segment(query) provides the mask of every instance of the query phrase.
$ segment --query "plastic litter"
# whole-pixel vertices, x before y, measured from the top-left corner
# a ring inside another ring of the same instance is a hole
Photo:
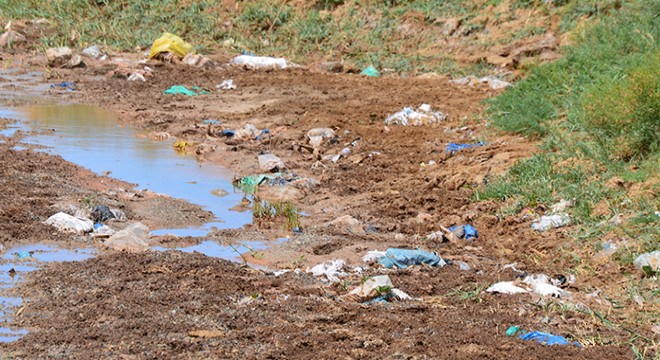
[[[348,275],[346,272],[342,271],[346,265],[344,260],[332,260],[316,265],[307,271],[310,272],[315,276],[325,276],[329,281],[334,282],[338,282],[340,277],[343,277]]]
[[[146,251],[149,247],[147,241],[150,235],[148,227],[140,223],[136,223],[130,225],[123,230],[119,231],[110,237],[103,245],[118,251],[139,252]]]
[[[81,52],[83,56],[85,56],[89,58],[100,60],[108,60],[108,55],[103,53],[97,45],[93,45],[86,48]]]
[[[60,83],[56,84],[52,84],[51,83],[50,88],[54,89],[57,88],[62,88],[67,90],[68,91],[75,91],[76,89],[76,87],[75,82],[62,82]]]
[[[278,172],[286,168],[284,162],[278,157],[272,154],[263,154],[258,156],[259,167],[261,171],[266,172]]]
[[[447,116],[441,112],[432,111],[430,104],[421,104],[417,110],[415,110],[411,107],[406,107],[400,111],[386,118],[384,122],[388,125],[396,124],[406,126],[410,125],[413,126],[418,126],[435,124],[445,120]]]
[[[106,220],[114,219],[115,217],[111,210],[107,206],[103,205],[98,205],[93,208],[93,209],[91,213],[92,219],[97,223],[102,223],[108,221]]]
[[[640,255],[634,260],[633,265],[640,271],[646,273],[651,273],[660,271],[660,250],[655,250],[654,252],[647,253]]]
[[[31,257],[32,256],[32,252],[25,251],[21,251],[17,253],[14,254],[16,255],[18,259],[22,259]]]
[[[95,227],[93,235],[96,237],[107,237],[111,236],[116,233],[113,229],[106,225],[100,224],[102,226],[97,227],[95,223]]]
[[[152,45],[150,53],[148,58],[151,59],[158,55],[162,53],[171,53],[182,59],[188,54],[193,52],[193,46],[185,41],[179,37],[170,33],[164,32],[162,36],[154,41]]]
[[[390,277],[386,275],[382,275],[378,276],[375,276],[368,279],[362,284],[358,287],[351,291],[349,294],[358,296],[363,298],[367,297],[369,298],[373,298],[381,294],[379,290],[388,290],[385,292],[390,292],[393,287]]]
[[[223,90],[233,90],[237,88],[232,79],[224,80],[224,81],[218,85],[216,85],[216,88]]]
[[[568,201],[564,199],[562,199],[556,204],[552,205],[550,209],[552,214],[557,213],[564,213],[567,208],[572,207],[575,203],[575,199],[570,200]]]
[[[485,144],[484,142],[480,142],[473,144],[460,144],[452,142],[448,144],[446,149],[446,153],[453,154],[457,152],[458,151],[466,149],[472,149],[476,147],[484,146]]]
[[[491,293],[511,294],[528,293],[527,289],[514,285],[514,281],[506,281],[504,282],[499,282],[492,285],[486,289],[486,292]]]
[[[395,266],[400,269],[404,269],[412,265],[417,265],[426,264],[432,266],[438,266],[442,267],[446,265],[445,261],[437,255],[420,249],[413,250],[405,249],[390,248],[385,251],[385,256],[378,258],[378,262],[386,268],[391,269],[395,267]]]
[[[376,77],[380,76],[380,74],[378,70],[373,66],[369,66],[363,70],[360,74],[363,75],[372,77]]]
[[[309,144],[315,149],[319,147],[326,141],[335,137],[335,133],[332,129],[328,128],[316,128],[308,131],[306,135],[309,141]]]
[[[249,68],[254,69],[284,69],[290,67],[286,59],[282,58],[265,57],[259,56],[243,55],[239,55],[233,59],[231,63],[235,65],[242,65]]]
[[[221,122],[217,120],[213,119],[205,119],[207,120],[202,120],[203,124],[210,125],[217,125],[221,124]]]
[[[555,345],[569,345],[573,344],[581,348],[583,347],[577,342],[570,343],[565,337],[548,333],[537,331],[532,332],[526,333],[519,335],[519,338],[527,341],[532,340],[542,344],[550,346]]]
[[[212,93],[207,90],[195,86],[190,89],[184,86],[178,85],[174,85],[168,89],[163,92],[163,94],[184,95],[189,96],[204,95]]]
[[[60,212],[53,215],[46,220],[45,223],[54,227],[63,232],[80,233],[78,234],[87,233],[93,231],[93,222],[88,219],[80,218],[69,215],[63,212]]]
[[[452,80],[450,81],[456,84],[473,86],[480,83],[486,83],[493,89],[502,89],[513,85],[508,82],[504,81],[493,76],[490,76],[479,78],[473,75],[465,77]]]
[[[565,226],[570,224],[571,220],[569,215],[564,213],[560,213],[556,214],[543,216],[535,221],[531,224],[532,229],[537,231],[542,232],[546,231],[552,228],[557,228]]]
[[[245,176],[241,178],[236,179],[232,182],[234,187],[239,189],[248,194],[254,194],[259,186],[268,180],[274,179],[282,174],[276,173],[274,174],[261,174]]]
[[[139,81],[146,82],[146,80],[144,76],[142,74],[138,73],[133,73],[129,75],[127,79],[129,81]]]
[[[468,241],[471,241],[478,238],[478,230],[471,225],[467,224],[468,225],[462,225],[452,226],[447,229],[459,238],[464,239]]]

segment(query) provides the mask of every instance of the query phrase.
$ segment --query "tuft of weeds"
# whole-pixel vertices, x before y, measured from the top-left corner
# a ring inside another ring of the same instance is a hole
[[[296,206],[290,201],[285,201],[269,202],[261,199],[255,196],[253,202],[253,221],[259,226],[269,226],[272,224],[279,222],[283,222],[283,227],[285,231],[290,231],[300,226],[300,212]]]
[[[446,296],[454,296],[458,298],[463,301],[471,301],[479,303],[483,301],[484,292],[487,286],[486,284],[475,283],[475,284],[463,286],[451,290]]]

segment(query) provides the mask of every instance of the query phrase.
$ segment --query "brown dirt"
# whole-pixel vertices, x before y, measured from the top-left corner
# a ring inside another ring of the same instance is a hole
[[[355,266],[367,250],[401,246],[435,250],[446,259],[466,261],[474,270],[416,268],[390,272],[394,285],[422,300],[381,305],[364,305],[336,298],[347,291],[339,285],[325,285],[307,275],[290,273],[279,277],[196,254],[147,252],[143,254],[108,253],[84,262],[49,265],[46,270],[36,272],[16,291],[29,302],[13,323],[31,331],[19,341],[2,346],[3,353],[18,358],[68,357],[77,358],[475,358],[619,358],[633,356],[627,346],[547,347],[506,337],[504,332],[510,325],[591,339],[605,337],[622,343],[629,336],[577,311],[549,311],[569,305],[564,301],[494,296],[479,292],[469,300],[460,296],[498,280],[513,280],[512,272],[501,272],[501,265],[516,261],[525,271],[567,274],[572,259],[552,257],[550,252],[568,240],[565,229],[542,235],[531,232],[528,218],[497,216],[499,204],[471,202],[472,190],[531,153],[535,146],[530,140],[494,133],[479,116],[483,100],[498,93],[486,87],[467,87],[450,84],[447,78],[367,78],[345,74],[314,74],[303,69],[263,72],[226,67],[210,70],[186,66],[150,63],[155,73],[145,84],[107,75],[112,71],[135,67],[131,54],[118,64],[89,61],[86,69],[52,71],[45,81],[75,80],[81,91],[68,93],[46,90],[50,101],[94,103],[115,110],[124,124],[194,142],[188,150],[197,153],[200,160],[224,165],[242,176],[258,172],[257,154],[268,150],[283,159],[289,171],[319,180],[321,186],[294,199],[307,215],[302,219],[303,234],[289,234],[292,240],[252,256],[255,263],[270,268],[306,268],[326,259],[342,258]],[[132,220],[199,224],[209,215],[201,210],[176,212],[169,218],[161,218],[162,200],[149,192],[137,202],[108,191],[117,187],[130,189],[130,185],[94,174],[56,157],[33,151],[11,150],[14,139],[0,146],[0,240],[10,242],[58,241],[63,237],[40,223],[51,214],[50,204],[63,201],[76,202],[94,193],[122,207]],[[424,102],[450,116],[440,125],[416,127],[384,126],[382,119],[406,106],[417,106]],[[349,157],[315,166],[318,159],[304,148],[306,131],[318,127],[332,127],[339,136],[338,143],[323,146],[320,156],[339,153],[345,146],[351,149]],[[273,131],[266,140],[238,142],[210,135],[204,119],[219,119],[227,129],[237,129],[248,123]],[[425,239],[424,235],[443,226],[471,223],[479,229],[480,238],[469,246]],[[208,236],[215,240],[273,239],[280,229],[247,228],[217,231]],[[213,90],[213,94],[191,97],[162,95],[172,85],[198,86]],[[449,142],[474,142],[484,139],[488,145],[447,157],[444,149]],[[344,215],[352,215],[367,231],[363,234],[327,222]],[[39,56],[15,58],[25,71],[45,65]],[[590,283],[577,283],[574,302],[587,301]],[[215,91],[215,85],[231,77],[239,88],[232,92]],[[34,100],[9,96],[5,105],[21,105]],[[348,289],[360,283],[360,276],[354,275],[345,284]],[[162,238],[161,243],[180,244],[182,239]],[[174,209],[192,207],[170,199]],[[16,93],[37,85],[19,84]],[[588,303],[604,312],[611,307]],[[367,273],[373,275],[381,271],[368,268]],[[420,166],[433,159],[437,164]]]

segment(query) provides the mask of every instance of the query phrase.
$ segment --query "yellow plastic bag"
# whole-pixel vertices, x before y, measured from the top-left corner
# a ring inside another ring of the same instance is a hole
[[[166,52],[170,52],[181,58],[193,52],[193,46],[177,36],[169,33],[164,33],[161,37],[155,40],[152,46],[149,58],[150,59],[159,54]]]

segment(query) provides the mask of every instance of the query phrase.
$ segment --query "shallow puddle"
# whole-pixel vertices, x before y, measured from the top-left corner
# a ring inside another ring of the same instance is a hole
[[[21,121],[4,130],[0,134],[10,137],[17,130],[35,129],[40,135],[26,137],[21,142],[45,146],[47,152],[61,156],[66,160],[89,169],[99,174],[109,171],[110,176],[137,184],[139,189],[146,189],[189,201],[213,212],[216,218],[211,222],[199,228],[175,229],[158,229],[152,232],[155,235],[172,234],[180,236],[205,236],[211,228],[238,228],[252,222],[251,212],[238,212],[228,210],[241,202],[242,194],[234,192],[231,182],[233,174],[225,168],[211,164],[198,163],[194,156],[177,154],[172,147],[173,140],[158,142],[142,137],[132,129],[119,126],[115,114],[95,106],[81,105],[60,105],[56,106],[34,106],[9,110],[0,110],[0,116]],[[225,195],[218,198],[217,193]]]
[[[62,249],[54,245],[36,244],[29,244],[7,249],[0,259],[0,320],[4,326],[0,327],[0,342],[11,342],[17,340],[29,332],[25,329],[11,327],[11,320],[24,304],[22,298],[15,296],[11,291],[15,286],[23,281],[26,273],[37,270],[42,267],[45,263],[52,262],[79,261],[94,257],[96,252],[93,248],[70,250]]]

